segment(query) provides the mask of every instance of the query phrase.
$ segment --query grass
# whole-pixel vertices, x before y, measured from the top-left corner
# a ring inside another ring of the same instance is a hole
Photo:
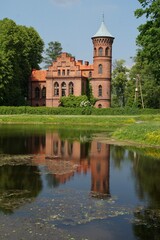
[[[111,137],[117,140],[124,141],[131,141],[129,142],[156,146],[160,146],[160,114],[150,115],[141,115],[125,116],[121,115],[113,116],[109,115],[105,116],[77,115],[71,116],[73,115],[35,115],[24,114],[20,115],[0,115],[0,124],[34,124],[39,125],[43,124],[43,126],[49,125],[52,126],[63,126],[68,125],[75,129],[81,127],[88,129],[99,129],[110,132],[110,137]]]

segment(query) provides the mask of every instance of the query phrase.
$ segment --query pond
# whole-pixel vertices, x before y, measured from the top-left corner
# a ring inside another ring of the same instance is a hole
[[[73,129],[63,126],[63,128],[56,128],[40,126],[12,125],[0,125],[0,239],[10,240],[35,239],[58,239],[95,240],[144,239],[142,240],[160,239],[160,158],[159,149],[145,149],[114,145],[104,141],[106,135],[108,134],[103,131],[89,130],[77,128]]]

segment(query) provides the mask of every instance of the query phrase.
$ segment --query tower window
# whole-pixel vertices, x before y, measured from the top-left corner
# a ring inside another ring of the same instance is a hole
[[[108,46],[105,50],[105,55],[108,56],[109,54],[109,50]]]
[[[61,86],[61,94],[62,96],[66,96],[66,83],[64,81]]]
[[[59,84],[56,82],[55,81],[54,88],[54,96],[59,96]]]
[[[98,49],[94,48],[94,56],[97,56],[97,50]]]
[[[102,86],[100,84],[98,87],[98,96],[101,97],[102,95]]]
[[[99,64],[98,69],[98,73],[101,74],[102,74],[103,70],[103,68],[102,64]]]
[[[101,46],[98,50],[98,56],[102,56],[103,54],[103,48]]]

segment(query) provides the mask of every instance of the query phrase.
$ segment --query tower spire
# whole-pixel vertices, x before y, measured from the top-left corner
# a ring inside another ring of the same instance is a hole
[[[104,22],[104,13],[102,13],[102,22]]]

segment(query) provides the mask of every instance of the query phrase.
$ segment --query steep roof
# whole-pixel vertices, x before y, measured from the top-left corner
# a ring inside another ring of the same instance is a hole
[[[104,22],[104,20],[103,20],[100,26],[100,27],[97,32],[93,37],[93,38],[98,37],[112,37],[113,39],[113,37],[108,30]]]
[[[46,75],[47,71],[45,70],[36,70],[34,69],[31,74],[31,80],[34,81],[45,81],[46,79]]]

